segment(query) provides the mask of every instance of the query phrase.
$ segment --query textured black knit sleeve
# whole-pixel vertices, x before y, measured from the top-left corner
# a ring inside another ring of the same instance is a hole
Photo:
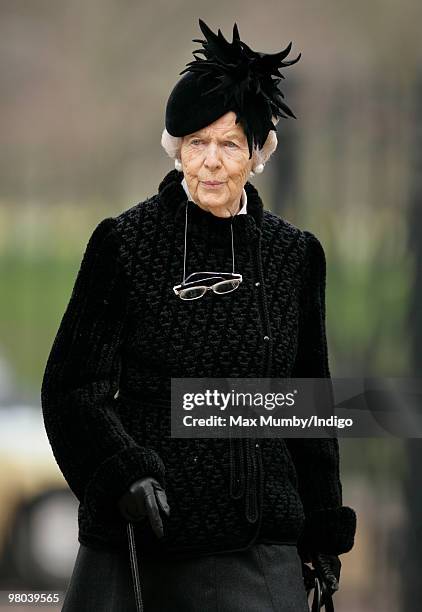
[[[337,438],[287,438],[286,442],[296,468],[299,484],[299,491],[304,507],[306,520],[299,547],[304,557],[309,551],[337,554],[349,551],[353,546],[356,527],[356,516],[354,510],[342,504],[342,488],[339,471],[339,446]],[[326,262],[323,247],[317,238],[310,232],[305,231],[307,250],[304,270],[298,348],[292,378],[330,378],[326,333],[325,309]],[[334,397],[328,393],[327,398]],[[331,390],[331,380],[328,384]]]
[[[120,348],[123,341],[128,310],[128,277],[120,258],[119,240],[114,217],[102,219],[93,232],[86,248],[69,303],[63,316],[46,365],[41,390],[41,401],[45,427],[56,460],[67,482],[78,499],[94,516],[98,514],[104,517],[118,514],[117,500],[134,481],[146,475],[154,476],[164,485],[164,466],[159,456],[151,449],[138,445],[124,429],[116,413],[114,396],[118,388],[120,367]]]

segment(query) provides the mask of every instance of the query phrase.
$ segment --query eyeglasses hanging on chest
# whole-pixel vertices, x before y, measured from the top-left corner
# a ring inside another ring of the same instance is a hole
[[[242,281],[242,275],[235,272],[233,230],[233,215],[230,224],[231,234],[232,258],[232,272],[221,272],[205,271],[195,272],[186,277],[186,255],[187,233],[187,217],[189,201],[187,200],[186,207],[184,241],[184,254],[183,279],[181,283],[173,287],[173,291],[180,299],[187,300],[193,300],[202,298],[209,290],[218,295],[230,293],[237,289]]]

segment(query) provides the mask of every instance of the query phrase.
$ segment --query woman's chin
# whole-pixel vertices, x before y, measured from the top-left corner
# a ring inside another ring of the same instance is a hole
[[[223,203],[217,202],[213,201],[215,202],[203,202],[203,206],[202,207],[209,212],[219,217],[230,217],[230,214],[227,208],[227,205]]]
[[[210,197],[206,197],[206,196],[200,198],[200,205],[204,208],[210,209],[211,211],[215,211],[219,209],[223,209],[225,204],[223,199],[221,199]]]

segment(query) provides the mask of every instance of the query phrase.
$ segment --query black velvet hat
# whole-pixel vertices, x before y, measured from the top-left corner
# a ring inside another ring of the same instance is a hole
[[[271,117],[296,118],[291,110],[281,99],[285,97],[277,86],[283,77],[279,70],[295,63],[300,59],[301,53],[295,60],[283,61],[290,52],[292,43],[279,53],[269,54],[254,51],[240,39],[237,24],[234,24],[232,42],[228,42],[219,29],[217,34],[213,33],[203,20],[199,19],[199,24],[205,40],[193,39],[193,42],[201,43],[203,48],[193,51],[194,58],[179,75],[184,75],[176,84],[169,97],[166,108],[165,126],[169,134],[176,137],[181,137],[197,131],[207,126],[229,111],[236,112],[236,123],[241,123],[247,138],[251,158],[254,145],[262,148],[270,130],[276,130]],[[205,58],[200,58],[196,54],[202,54]]]

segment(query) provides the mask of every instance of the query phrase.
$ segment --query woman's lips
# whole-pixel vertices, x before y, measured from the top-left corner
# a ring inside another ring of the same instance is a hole
[[[222,185],[223,183],[224,182],[212,181],[203,181],[203,184],[208,187],[212,188],[216,188]]]

